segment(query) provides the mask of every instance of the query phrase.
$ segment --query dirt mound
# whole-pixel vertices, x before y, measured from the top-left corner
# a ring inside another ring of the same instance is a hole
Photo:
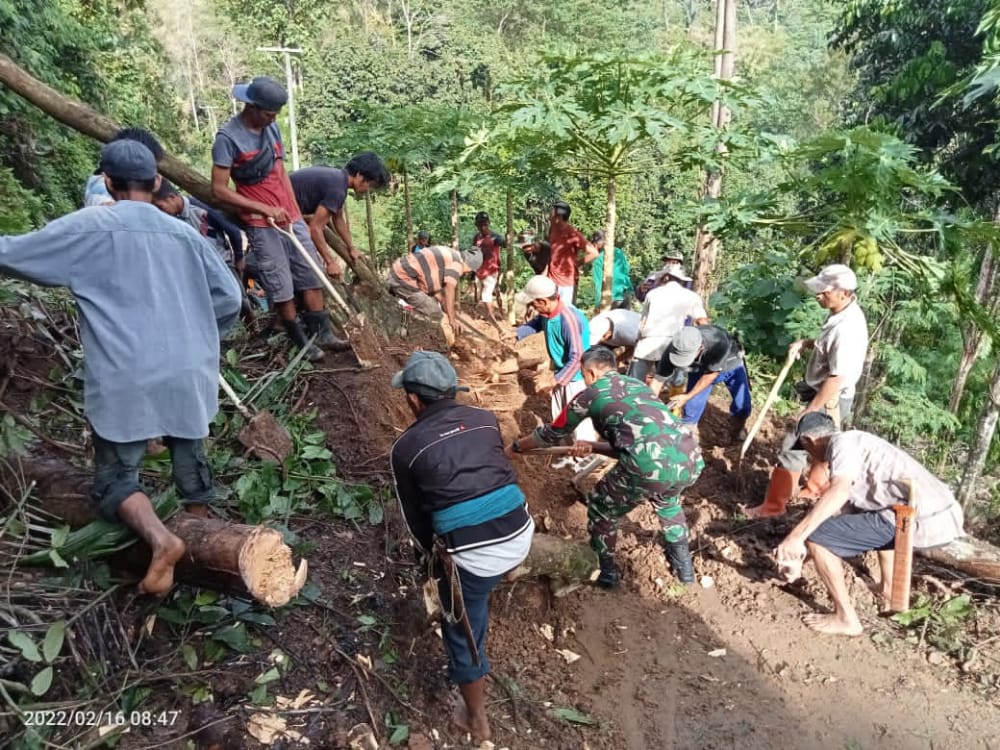
[[[698,577],[704,584],[685,590],[675,586],[658,541],[658,525],[652,511],[641,506],[623,522],[618,553],[624,587],[613,594],[584,587],[557,599],[544,582],[524,581],[502,585],[494,595],[488,652],[494,672],[488,691],[497,747],[520,748],[900,748],[988,748],[999,726],[995,604],[979,601],[974,657],[943,656],[915,634],[908,643],[898,627],[878,617],[864,586],[865,564],[848,573],[851,588],[861,602],[867,637],[824,640],[800,623],[801,613],[827,604],[812,571],[802,585],[779,586],[768,554],[804,508],[794,506],[788,518],[747,523],[738,513],[741,503],[755,504],[763,495],[775,447],[787,428],[787,420],[768,420],[737,473],[738,445],[730,444],[726,394],[714,395],[701,427],[706,470],[685,498]],[[290,698],[307,689],[319,695],[315,704],[285,717],[315,748],[345,748],[351,728],[362,721],[373,726],[382,745],[405,725],[413,747],[456,747],[464,742],[449,721],[455,693],[447,688],[440,638],[425,618],[419,585],[425,572],[416,565],[390,491],[385,491],[385,519],[376,525],[293,517],[289,523],[310,560],[310,580],[321,593],[313,604],[302,602],[274,613],[278,625],[258,628],[254,650],[226,658],[198,677],[211,698],[190,704],[170,689],[150,699],[184,711],[182,726],[132,729],[118,747],[182,746],[180,735],[214,722],[213,735],[199,734],[199,746],[261,748],[246,732],[248,697],[274,665],[268,653],[275,648],[289,655],[293,666],[271,686],[272,694]],[[390,386],[391,377],[415,348],[446,351],[437,327],[406,318],[388,337],[364,333],[357,353],[375,367],[361,368],[351,352],[331,355],[308,375],[297,408],[316,408],[341,477],[387,487],[389,448],[413,419],[400,392]],[[542,336],[502,343],[493,327],[478,319],[449,354],[469,392],[460,398],[496,412],[505,440],[527,432],[549,417],[549,399],[535,390],[548,377]],[[538,528],[561,536],[586,539],[586,513],[567,471],[549,457],[528,455],[515,464]],[[150,639],[145,658],[168,659],[178,646]],[[127,603],[121,618],[138,634],[146,613]],[[29,371],[46,383],[48,351]],[[25,405],[38,391],[14,391],[10,398]]]

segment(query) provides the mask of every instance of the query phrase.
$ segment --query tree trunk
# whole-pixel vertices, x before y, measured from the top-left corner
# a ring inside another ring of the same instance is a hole
[[[103,142],[109,142],[121,128],[111,119],[95,111],[76,99],[63,95],[29,74],[5,55],[0,54],[0,82],[14,92],[57,120],[82,133]],[[158,165],[159,172],[191,194],[215,206],[208,181],[193,169],[172,155],[165,154]]]
[[[999,360],[993,373],[987,399],[982,411],[964,472],[956,495],[963,508],[967,508],[975,493],[992,441],[1000,414],[1000,362]]]
[[[715,54],[714,71],[718,78],[728,80],[734,76],[734,56],[736,41],[736,9],[735,0],[717,0],[715,37],[716,51],[723,50],[722,54]],[[720,249],[720,241],[703,226],[699,226],[696,233],[695,253],[693,274],[694,278],[694,289],[707,299],[714,290],[715,285],[714,274]],[[718,168],[706,174],[702,190],[703,198],[718,199],[722,194],[723,172]],[[726,128],[731,118],[731,111],[717,100],[712,107],[713,125],[720,131]],[[715,148],[721,158],[727,151],[721,140]]]
[[[369,251],[369,257],[377,263],[375,229],[374,225],[373,204],[370,193],[365,193],[366,220],[368,237]]]
[[[217,519],[197,517],[181,511],[165,521],[166,527],[186,544],[187,552],[175,569],[178,580],[212,588],[221,588],[249,594],[259,601],[272,606],[282,606],[297,594],[305,583],[308,565],[303,558],[297,570],[292,563],[291,551],[284,543],[280,532],[265,527],[237,524]],[[5,463],[0,475],[4,482],[18,483],[18,472],[26,483],[34,483],[33,497],[47,513],[76,527],[105,522],[97,520],[88,501],[88,494],[92,481],[91,475],[57,459],[24,459],[16,468]],[[126,554],[116,555],[112,561],[141,575],[148,564],[150,552],[141,540]]]
[[[960,571],[977,579],[994,584],[1000,583],[1000,549],[988,543],[967,535],[940,547],[914,550],[916,554]]]
[[[451,212],[452,248],[458,251],[460,247],[459,232],[458,193],[456,189],[451,192]]]
[[[509,187],[506,192],[506,235],[507,251],[506,255],[505,288],[506,293],[505,298],[508,322],[512,325],[516,323],[515,312],[515,273],[516,255],[514,247],[513,212],[513,193]]]
[[[616,180],[614,176],[609,176],[608,181],[604,255],[600,306],[601,310],[609,310],[612,304],[614,269],[614,257],[616,222]]]
[[[404,197],[405,219],[407,250],[408,253],[414,244],[413,221],[412,207],[410,188],[406,166],[401,169],[403,181]]]
[[[963,350],[949,401],[949,411],[957,416],[968,377],[982,348],[983,332],[973,320],[962,326]],[[990,246],[986,247],[981,265],[975,293],[975,300],[978,304],[989,307],[994,314],[998,305],[996,291],[999,266]],[[994,213],[994,223],[1000,223],[1000,201]]]

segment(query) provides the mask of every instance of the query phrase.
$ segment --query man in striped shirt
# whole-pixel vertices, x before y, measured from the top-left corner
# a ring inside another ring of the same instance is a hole
[[[425,248],[418,253],[410,253],[394,262],[388,274],[388,291],[411,306],[417,312],[435,320],[441,319],[444,313],[451,329],[444,328],[449,345],[453,342],[453,337],[460,332],[456,309],[457,289],[461,276],[477,271],[482,264],[483,257],[479,249],[463,253],[446,246],[437,245]]]
[[[553,420],[560,415],[574,396],[585,388],[581,366],[581,358],[589,343],[589,324],[581,311],[561,298],[555,282],[550,277],[538,275],[532,278],[517,297],[518,302],[528,305],[539,314],[518,329],[518,339],[523,338],[533,332],[545,333],[546,347],[555,372],[555,383],[551,390],[551,408]],[[597,437],[591,421],[587,419],[579,425],[573,433],[576,440],[596,441]],[[535,392],[544,392],[544,388]]]

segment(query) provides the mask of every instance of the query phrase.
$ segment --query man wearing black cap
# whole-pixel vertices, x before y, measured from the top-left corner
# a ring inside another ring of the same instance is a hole
[[[497,419],[491,412],[455,402],[457,375],[447,358],[436,352],[416,351],[392,380],[392,386],[403,389],[415,421],[396,441],[389,452],[395,490],[412,538],[424,556],[431,556],[443,612],[442,638],[448,657],[448,676],[459,688],[465,705],[454,716],[457,725],[480,743],[491,737],[486,709],[485,678],[491,669],[485,652],[490,594],[504,574],[521,564],[530,549],[534,525],[511,464],[506,457]]]
[[[349,348],[348,342],[333,335],[321,290],[321,282],[290,240],[269,224],[288,226],[319,266],[321,261],[295,199],[295,194],[283,161],[284,151],[280,133],[275,119],[288,98],[284,88],[271,77],[262,76],[233,88],[233,97],[246,103],[242,112],[226,122],[216,135],[212,151],[213,164],[211,187],[215,199],[237,210],[246,226],[251,251],[264,286],[282,321],[291,342],[300,349],[306,348],[309,361],[323,359],[323,353],[307,343],[307,335],[316,336],[316,345],[335,351]],[[301,324],[296,311],[295,295],[301,292],[304,311]],[[229,186],[231,179],[236,190]]]
[[[490,218],[487,212],[481,211],[475,215],[475,221],[477,232],[470,243],[481,251],[483,259],[482,265],[476,272],[477,286],[481,303],[485,305],[489,320],[496,325],[496,319],[494,313],[494,297],[499,278],[501,266],[500,259],[500,249],[506,246],[504,238],[496,232],[492,232],[490,226]]]
[[[83,202],[84,207],[111,205],[115,202],[106,185],[103,174],[98,167],[85,183]],[[118,130],[111,141],[124,140],[131,140],[140,143],[148,148],[153,155],[156,162],[160,161],[164,155],[164,149],[155,136],[147,129],[135,127],[131,127]]]
[[[323,230],[331,219],[336,232],[344,243],[352,259],[358,260],[363,256],[354,244],[348,224],[345,203],[349,189],[356,197],[383,188],[389,183],[389,173],[382,159],[374,152],[361,152],[353,157],[343,169],[333,167],[317,166],[297,170],[290,177],[297,204],[302,212],[308,219],[309,232],[314,244],[324,259],[328,275],[339,278],[342,274],[341,266],[327,245]]]
[[[46,286],[67,286],[76,299],[84,358],[84,411],[92,427],[95,452],[95,477],[91,497],[104,519],[124,522],[149,544],[153,556],[140,589],[160,596],[172,588],[174,563],[185,553],[184,543],[164,527],[139,483],[138,474],[148,439],[162,435],[171,455],[174,479],[182,503],[203,513],[214,492],[203,443],[217,410],[220,335],[235,322],[242,301],[239,285],[212,245],[191,228],[156,209],[150,201],[160,179],[152,152],[139,142],[123,140],[110,143],[102,150],[100,167],[115,204],[83,209],[48,224],[44,229],[24,236],[0,238],[0,272]],[[181,311],[185,323],[173,323]]]
[[[712,325],[684,326],[663,352],[653,384],[653,391],[658,395],[665,381],[675,385],[686,385],[685,392],[672,396],[668,402],[671,409],[681,409],[681,421],[694,432],[707,405],[712,388],[716,382],[724,383],[732,396],[730,411],[732,423],[732,439],[742,439],[741,434],[752,407],[748,376],[744,362],[742,348],[736,337],[719,327]]]
[[[535,275],[546,275],[551,257],[551,246],[547,241],[536,239],[535,235],[530,232],[522,232],[519,238],[518,243],[522,250],[525,258]]]

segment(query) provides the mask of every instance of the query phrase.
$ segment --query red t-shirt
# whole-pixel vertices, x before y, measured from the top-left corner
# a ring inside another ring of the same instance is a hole
[[[477,233],[473,241],[474,246],[481,250],[483,257],[483,263],[476,272],[477,278],[482,279],[500,272],[500,249],[505,244],[503,238],[497,233],[490,232],[486,234]]]
[[[578,257],[580,252],[586,249],[587,241],[585,237],[577,228],[570,224],[565,223],[557,225],[551,225],[549,235],[549,242],[551,246],[551,256],[548,269],[548,275],[558,287],[573,286],[579,274],[579,266]]]
[[[217,135],[212,148],[213,164],[228,169],[237,193],[265,205],[284,208],[292,221],[300,220],[301,214],[293,193],[288,188],[285,176],[283,145],[278,127],[273,123],[259,132],[251,130],[244,123],[241,115],[236,115],[224,124]],[[258,160],[259,155],[266,149],[272,150],[269,156],[270,169],[263,178],[249,185],[239,178],[241,168]],[[248,227],[269,227],[266,217],[252,212],[240,211],[240,217]]]

